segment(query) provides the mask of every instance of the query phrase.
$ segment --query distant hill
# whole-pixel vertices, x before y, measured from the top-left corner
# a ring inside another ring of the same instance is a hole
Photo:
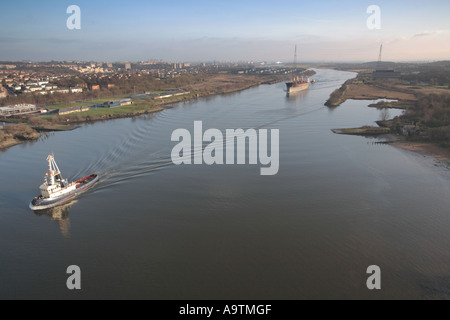
[[[370,70],[370,71],[378,69],[393,69],[398,72],[407,73],[418,71],[424,72],[425,71],[431,71],[442,72],[442,70],[450,70],[450,61],[439,61],[427,63],[420,63],[402,62],[404,63],[384,61],[380,63],[376,61],[370,61],[372,62],[358,63],[325,63],[318,66],[323,67],[334,68],[342,70]]]
[[[440,61],[428,63],[429,66],[444,67],[450,67],[450,60],[446,60],[444,61]]]

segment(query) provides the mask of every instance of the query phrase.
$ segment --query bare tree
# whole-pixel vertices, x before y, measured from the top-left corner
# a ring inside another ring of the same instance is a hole
[[[390,113],[388,108],[383,108],[380,113],[380,119],[383,121],[387,121],[390,117]]]

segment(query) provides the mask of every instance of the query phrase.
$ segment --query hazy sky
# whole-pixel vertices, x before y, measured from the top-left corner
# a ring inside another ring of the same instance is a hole
[[[59,60],[134,61],[155,58],[170,61],[245,61],[249,60],[292,61],[294,45],[298,45],[298,61],[372,61],[378,59],[379,45],[383,43],[383,61],[437,60],[450,59],[450,0],[391,0],[387,1],[371,0],[309,1],[297,0],[266,1],[262,0],[212,0],[208,1],[186,0],[143,1],[63,0],[3,1],[0,10],[0,60],[33,60],[40,61]],[[67,6],[77,4],[81,10],[81,30],[69,30],[65,24],[70,15],[66,13]],[[381,30],[369,30],[366,23],[370,15],[366,12],[369,5],[378,5],[381,9]]]

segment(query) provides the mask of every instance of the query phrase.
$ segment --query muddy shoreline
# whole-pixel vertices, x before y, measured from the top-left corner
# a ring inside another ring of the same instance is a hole
[[[433,158],[442,163],[446,164],[448,169],[450,169],[450,150],[441,147],[435,144],[422,142],[417,142],[397,140],[389,142],[389,144],[397,148],[429,156]]]

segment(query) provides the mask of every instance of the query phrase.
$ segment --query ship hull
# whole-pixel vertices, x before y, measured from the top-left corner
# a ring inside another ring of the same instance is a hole
[[[299,92],[305,90],[309,88],[309,82],[301,83],[287,82],[289,83],[286,83],[287,90],[286,90],[288,95],[294,93]]]
[[[89,189],[98,181],[99,177],[95,174],[88,176],[83,178],[76,181],[76,189],[72,191],[55,198],[45,198],[41,195],[34,198],[29,205],[30,209],[35,211],[39,210],[43,210],[59,206],[68,202],[72,200],[81,194]]]

